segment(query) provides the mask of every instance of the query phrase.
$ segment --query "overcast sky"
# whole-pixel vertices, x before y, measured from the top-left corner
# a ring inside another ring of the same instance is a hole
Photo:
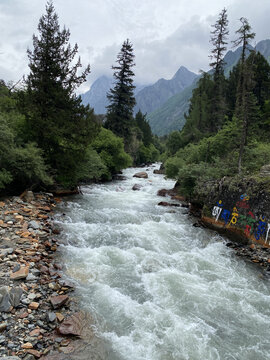
[[[91,73],[86,84],[81,88],[80,93],[86,91],[98,76],[112,74],[111,66],[115,63],[116,57],[124,40],[129,38],[133,45],[136,58],[136,82],[143,84],[153,83],[161,77],[170,79],[181,65],[197,73],[200,69],[207,70],[209,61],[208,57],[211,47],[209,42],[211,27],[215,22],[221,10],[226,7],[228,11],[230,38],[235,39],[234,31],[240,26],[239,18],[243,16],[248,19],[255,33],[257,42],[270,37],[270,0],[132,0],[54,0],[54,5],[59,17],[59,23],[69,28],[71,33],[70,44],[78,43],[79,51],[83,64],[91,63]],[[17,81],[28,72],[26,49],[32,46],[32,33],[38,34],[36,29],[40,17],[45,11],[46,0],[0,0],[0,77],[6,81]]]

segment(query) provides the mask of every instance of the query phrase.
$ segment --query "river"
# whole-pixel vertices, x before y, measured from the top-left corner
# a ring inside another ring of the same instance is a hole
[[[224,239],[211,231],[191,226],[195,220],[191,219],[184,208],[172,208],[157,206],[158,202],[165,199],[155,195],[160,188],[173,188],[174,181],[165,179],[163,175],[152,174],[156,166],[143,169],[128,168],[124,172],[127,180],[81,187],[84,194],[70,198],[62,205],[56,217],[56,222],[63,228],[62,235],[65,241],[61,248],[67,270],[68,276],[76,281],[83,306],[92,313],[96,321],[96,332],[108,345],[109,351],[108,360],[263,360],[270,359],[269,335],[270,331],[270,286],[268,281],[263,278],[259,267],[236,258],[232,250],[225,246]],[[134,173],[147,170],[149,179],[133,178]],[[132,186],[136,183],[143,185],[140,191],[133,191]]]

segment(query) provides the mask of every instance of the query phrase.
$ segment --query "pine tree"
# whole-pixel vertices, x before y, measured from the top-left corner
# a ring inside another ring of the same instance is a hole
[[[72,48],[69,43],[70,33],[68,29],[61,30],[55,10],[51,1],[46,4],[46,13],[40,18],[38,26],[39,36],[33,35],[33,50],[28,51],[30,73],[26,81],[27,88],[25,110],[27,118],[29,137],[36,142],[43,151],[47,162],[56,173],[59,181],[73,176],[84,154],[86,146],[94,134],[93,112],[81,104],[81,100],[76,96],[75,91],[85,80],[90,71],[89,65],[78,76],[78,71],[81,67],[80,58],[75,61],[78,50],[77,44]]]
[[[131,68],[135,66],[134,59],[133,48],[128,38],[123,44],[120,52],[117,57],[118,66],[111,66],[115,71],[113,75],[115,80],[114,88],[111,88],[107,96],[110,103],[107,108],[107,114],[106,127],[114,132],[118,136],[123,137],[126,147],[130,140],[131,134],[131,129],[133,122],[133,109],[136,103],[134,93],[135,86],[133,84],[134,73]]]
[[[225,85],[226,83],[224,75],[224,54],[227,49],[227,37],[229,33],[228,28],[227,10],[224,8],[220,14],[218,19],[214,25],[211,26],[215,28],[211,33],[212,35],[210,41],[213,45],[213,49],[212,49],[210,57],[212,61],[210,64],[213,70],[214,88],[212,103],[211,128],[211,131],[215,133],[219,130],[224,122],[224,118],[226,110],[225,97]]]
[[[238,163],[238,173],[240,174],[242,170],[242,161],[243,157],[244,149],[247,143],[248,129],[249,124],[257,111],[256,106],[256,102],[255,97],[252,91],[254,74],[253,71],[252,66],[250,66],[246,60],[247,51],[249,46],[250,40],[254,39],[255,33],[251,32],[251,27],[249,24],[247,19],[242,17],[240,21],[242,24],[240,28],[235,32],[240,36],[233,42],[235,47],[236,46],[242,45],[242,49],[240,63],[240,74],[238,84],[236,103],[236,115],[240,122],[241,126],[241,133],[239,150]]]
[[[145,146],[149,146],[153,141],[153,137],[150,125],[149,124],[146,119],[146,114],[143,115],[141,111],[142,110],[139,110],[136,115],[135,118],[136,125],[138,126],[142,133],[142,141]]]

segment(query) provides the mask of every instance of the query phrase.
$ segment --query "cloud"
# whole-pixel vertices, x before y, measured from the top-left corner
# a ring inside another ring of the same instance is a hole
[[[196,73],[200,69],[207,70],[209,61],[208,57],[211,46],[209,42],[211,25],[215,23],[219,13],[225,5],[228,10],[228,15],[230,23],[231,39],[235,38],[234,32],[239,26],[238,19],[242,16],[246,16],[257,35],[257,41],[270,37],[269,21],[270,5],[270,0],[260,0],[259,4],[251,0],[209,0],[202,5],[201,0],[93,0],[89,1],[81,0],[54,0],[54,4],[59,17],[60,26],[66,25],[71,31],[70,41],[73,46],[76,41],[79,46],[79,52],[84,66],[90,63],[92,72],[83,88],[89,87],[99,75],[112,75],[111,65],[115,64],[116,57],[124,40],[129,38],[133,44],[136,57],[136,73],[137,81],[141,83],[151,83],[162,77],[170,79],[182,64]],[[0,0],[0,77],[7,81],[12,80],[16,81],[24,74],[28,73],[26,49],[32,46],[32,34],[37,32],[37,27],[40,16],[44,13],[47,0]]]

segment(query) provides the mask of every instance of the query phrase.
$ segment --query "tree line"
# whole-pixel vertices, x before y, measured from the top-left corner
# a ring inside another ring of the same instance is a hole
[[[250,41],[256,37],[247,19],[241,18],[239,28],[236,32],[237,37],[233,44],[241,47],[241,56],[237,64],[230,72],[227,78],[224,73],[224,55],[227,49],[228,27],[227,10],[223,9],[213,27],[210,40],[213,46],[211,53],[211,70],[202,74],[192,95],[185,125],[181,131],[175,131],[168,136],[167,143],[167,151],[163,158],[166,163],[166,172],[168,176],[178,179],[181,185],[183,193],[191,196],[195,187],[202,181],[212,179],[218,179],[224,176],[246,176],[257,173],[264,164],[270,163],[270,146],[269,142],[270,130],[270,65],[264,57],[250,46]]]
[[[160,142],[153,136],[145,115],[140,112],[133,119],[133,109],[135,104],[133,78],[134,55],[132,45],[129,40],[125,41],[117,58],[117,65],[113,66],[115,83],[108,95],[109,103],[105,124],[103,123],[90,107],[82,105],[81,99],[75,92],[81,84],[85,82],[90,71],[90,64],[83,71],[78,52],[78,44],[72,47],[69,42],[70,32],[67,28],[60,29],[59,20],[52,1],[46,4],[46,12],[41,17],[38,24],[38,35],[33,35],[33,49],[27,49],[30,72],[20,87],[8,86],[0,80],[0,191],[13,193],[29,188],[36,190],[54,188],[58,186],[71,188],[76,186],[82,181],[110,179],[113,174],[130,165],[158,160]]]

